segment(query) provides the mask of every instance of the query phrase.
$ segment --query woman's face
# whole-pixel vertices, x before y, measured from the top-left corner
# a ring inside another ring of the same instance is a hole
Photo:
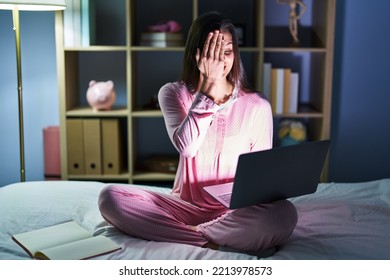
[[[232,35],[228,32],[222,32],[225,43],[225,50],[224,55],[225,53],[225,59],[224,76],[227,76],[231,70],[233,66],[234,58],[233,43],[232,39]]]

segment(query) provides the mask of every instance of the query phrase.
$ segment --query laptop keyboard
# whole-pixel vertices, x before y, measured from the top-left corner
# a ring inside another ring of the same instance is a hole
[[[232,193],[225,193],[227,194],[223,194],[219,195],[219,199],[220,198],[224,201],[229,204],[230,202]]]

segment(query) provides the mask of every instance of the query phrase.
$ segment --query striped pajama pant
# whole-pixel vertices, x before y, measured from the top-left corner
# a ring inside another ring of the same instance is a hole
[[[256,251],[283,244],[291,234],[297,224],[297,213],[293,204],[287,200],[281,200],[270,203],[232,210],[227,209],[211,210],[198,207],[181,199],[175,195],[159,193],[139,188],[135,185],[108,185],[101,192],[99,198],[99,209],[104,219],[128,235],[148,240],[181,243],[197,246],[203,246],[210,241],[218,245],[246,251]]]

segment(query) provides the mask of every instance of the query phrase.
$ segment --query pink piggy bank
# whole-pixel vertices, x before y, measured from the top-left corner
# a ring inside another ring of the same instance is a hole
[[[87,101],[92,108],[94,112],[101,110],[110,110],[115,101],[116,96],[115,93],[114,84],[111,80],[104,82],[98,82],[92,79],[89,83],[89,87],[86,94]]]

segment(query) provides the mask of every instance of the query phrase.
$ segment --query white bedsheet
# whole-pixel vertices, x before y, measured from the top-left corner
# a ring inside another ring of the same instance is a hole
[[[313,194],[291,199],[297,208],[299,217],[298,224],[293,234],[286,244],[270,259],[390,259],[390,178],[371,182],[345,184],[319,184],[317,192]],[[44,227],[70,220],[74,220],[92,232],[98,229],[108,227],[104,234],[122,245],[123,249],[110,254],[97,257],[97,259],[222,259],[256,259],[250,255],[217,251],[187,245],[172,243],[147,241],[125,235],[107,224],[100,215],[97,205],[97,198],[100,191],[106,184],[97,182],[61,181],[40,181],[13,184],[0,188],[0,259],[29,259],[29,256],[10,238],[14,234]],[[154,187],[140,186],[149,189],[168,193],[170,189]]]

